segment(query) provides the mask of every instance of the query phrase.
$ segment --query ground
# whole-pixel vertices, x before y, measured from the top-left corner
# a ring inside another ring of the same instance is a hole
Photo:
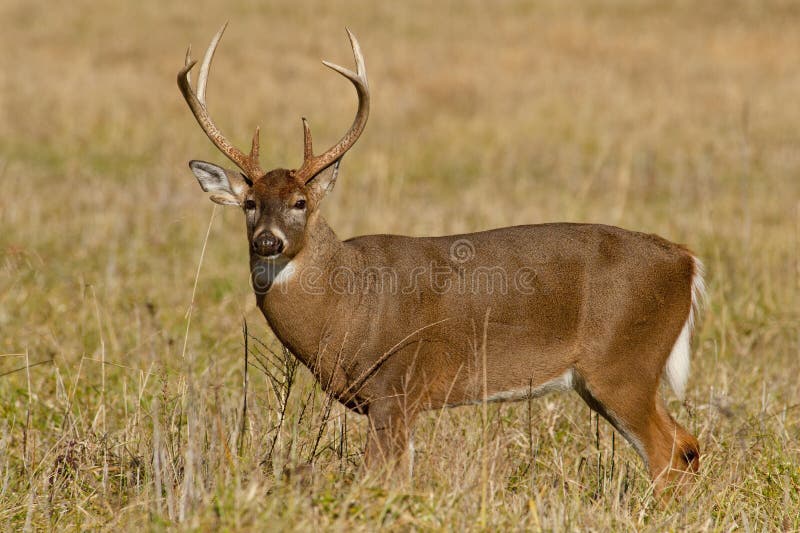
[[[547,529],[800,530],[800,112],[800,4],[786,1],[635,2],[625,1],[260,2],[98,2],[42,3],[7,0],[0,5],[0,229],[0,524],[6,529],[348,529]],[[365,420],[328,401],[304,368],[296,369],[288,401],[282,351],[256,308],[248,283],[244,222],[238,210],[212,206],[186,167],[192,157],[224,162],[196,125],[174,83],[188,42],[198,55],[225,20],[231,23],[216,58],[208,93],[209,108],[224,132],[241,147],[260,124],[264,167],[298,166],[302,156],[301,115],[310,119],[317,147],[333,143],[349,125],[356,105],[351,85],[319,64],[320,57],[351,65],[345,25],[358,36],[366,57],[373,98],[371,119],[360,141],[344,160],[336,190],[325,200],[324,213],[341,238],[370,233],[436,235],[547,221],[595,221],[655,233],[691,247],[707,265],[708,300],[698,323],[686,403],[664,390],[671,411],[702,442],[702,470],[689,494],[664,506],[653,499],[642,463],[628,445],[572,393],[521,403],[434,412],[421,421],[416,434],[416,470],[410,483],[388,483],[360,471]],[[245,347],[251,367],[244,382]]]

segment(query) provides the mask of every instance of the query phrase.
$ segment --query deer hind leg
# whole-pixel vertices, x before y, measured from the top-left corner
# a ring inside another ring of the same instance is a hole
[[[665,488],[674,484],[680,485],[699,469],[699,445],[697,440],[672,418],[665,408],[658,394],[658,379],[631,379],[631,375],[636,375],[636,369],[628,369],[625,373],[617,375],[613,373],[594,374],[602,377],[588,378],[578,370],[574,387],[590,407],[609,421],[626,439],[634,447],[645,463],[657,494],[662,494]]]

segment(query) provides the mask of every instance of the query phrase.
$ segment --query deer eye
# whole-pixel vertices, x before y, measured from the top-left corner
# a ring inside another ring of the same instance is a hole
[[[302,199],[300,199],[296,201],[293,207],[296,209],[305,209],[306,205],[306,200]]]
[[[256,209],[256,203],[253,199],[249,199],[244,202],[244,209],[249,211],[252,210]]]

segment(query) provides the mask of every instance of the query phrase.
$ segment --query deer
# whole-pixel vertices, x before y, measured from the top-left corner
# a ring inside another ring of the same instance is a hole
[[[357,70],[353,71],[325,60],[323,64],[349,80],[356,89],[358,105],[352,125],[334,146],[315,156],[309,122],[302,117],[304,144],[302,164],[298,168],[263,171],[259,161],[259,128],[255,132],[248,155],[231,144],[210,118],[205,96],[211,63],[227,23],[214,36],[201,62],[195,91],[189,75],[196,63],[189,50],[177,77],[179,89],[203,132],[237,169],[193,159],[188,165],[202,188],[216,204],[239,207],[245,216],[251,278],[257,305],[277,339],[311,371],[322,388],[348,410],[367,416],[367,441],[363,458],[368,472],[413,460],[413,425],[422,412],[450,407],[535,398],[554,391],[574,391],[626,439],[643,461],[656,493],[699,472],[699,441],[671,416],[659,390],[663,378],[681,400],[688,380],[693,326],[704,292],[703,263],[688,249],[658,236],[596,223],[549,223],[500,228],[460,235],[422,237],[376,234],[340,240],[320,212],[323,200],[335,185],[342,159],[363,133],[370,109],[370,92],[364,57],[354,33],[347,31]]]

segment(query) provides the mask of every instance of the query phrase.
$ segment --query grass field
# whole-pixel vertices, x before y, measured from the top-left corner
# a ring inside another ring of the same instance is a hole
[[[0,360],[0,528],[11,530],[82,529],[389,530],[800,530],[800,4],[787,1],[687,2],[586,1],[298,2],[29,2],[5,0],[0,5]],[[650,493],[646,472],[633,450],[573,394],[481,409],[463,408],[427,415],[416,428],[416,471],[410,483],[386,483],[360,471],[366,421],[327,400],[304,367],[298,369],[287,401],[285,380],[272,380],[283,354],[257,309],[249,286],[244,224],[239,210],[212,207],[185,166],[190,158],[225,162],[198,128],[175,86],[187,43],[200,51],[225,19],[231,23],[217,56],[207,98],[214,118],[232,140],[243,147],[257,124],[262,126],[262,161],[266,167],[299,165],[302,155],[301,114],[310,118],[318,145],[332,144],[349,125],[356,105],[351,85],[320,65],[319,57],[351,65],[345,25],[357,33],[366,57],[374,103],[366,133],[345,159],[337,188],[324,205],[325,216],[341,238],[368,233],[443,234],[546,221],[591,221],[651,232],[690,246],[706,263],[709,300],[698,326],[686,406],[665,391],[673,414],[700,439],[703,452],[700,478],[685,499],[660,507]],[[314,460],[312,475],[285,477],[284,470]],[[249,331],[249,383],[244,388],[245,321]]]

